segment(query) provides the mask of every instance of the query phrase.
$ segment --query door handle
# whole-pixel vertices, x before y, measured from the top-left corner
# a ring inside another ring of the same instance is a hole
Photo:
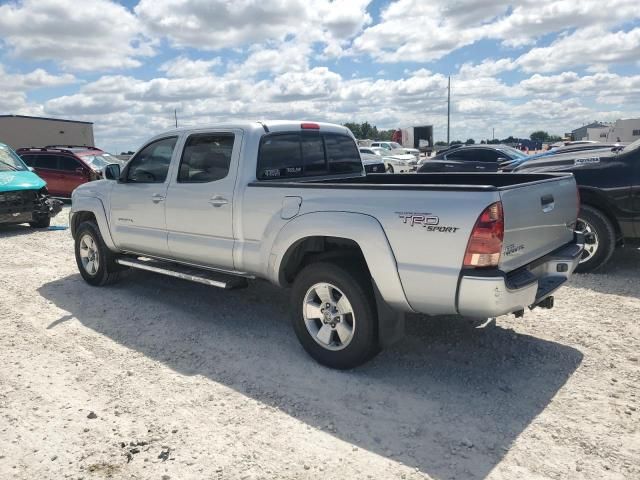
[[[455,168],[455,166],[453,165],[445,164],[444,167],[447,168]]]
[[[217,196],[212,197],[209,201],[210,204],[215,207],[220,207],[229,203],[227,199],[219,195],[215,195]]]
[[[480,170],[484,170],[487,168],[483,166],[475,166],[475,168]]]
[[[541,202],[542,212],[547,213],[553,210],[555,206],[554,198],[553,195],[549,194],[542,197],[541,198]]]
[[[153,194],[151,198],[154,204],[155,203],[159,203],[164,201],[166,197],[160,194]]]

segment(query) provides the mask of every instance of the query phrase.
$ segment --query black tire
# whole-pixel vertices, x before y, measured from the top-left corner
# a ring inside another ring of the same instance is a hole
[[[386,169],[386,172],[389,173],[393,174],[394,173],[394,169],[392,165],[388,165]]]
[[[75,255],[78,268],[81,275],[86,282],[94,286],[101,286],[113,283],[119,279],[123,270],[127,269],[115,263],[116,255],[107,248],[100,233],[99,228],[93,221],[85,221],[78,226],[75,236]],[[96,248],[96,255],[98,259],[98,266],[95,273],[89,273],[83,264],[80,252],[80,245],[83,238],[88,235],[92,238]]]
[[[377,335],[378,329],[377,315],[373,290],[369,276],[357,264],[342,266],[336,263],[324,262],[317,262],[308,265],[296,276],[292,290],[292,322],[295,333],[305,350],[319,363],[328,367],[338,369],[350,369],[365,363],[380,351]],[[303,307],[307,293],[314,285],[326,282],[338,288],[347,298],[353,310],[354,324],[352,337],[346,346],[340,350],[331,350],[320,345],[314,338],[306,326],[303,314]]]
[[[597,248],[590,258],[580,262],[575,272],[583,273],[592,272],[597,270],[604,266],[610,259],[615,249],[616,243],[616,236],[614,228],[611,222],[601,211],[594,207],[587,205],[582,205],[578,217],[578,230],[581,230],[581,222],[589,226],[597,240]],[[588,234],[585,239],[585,252],[582,257],[585,258],[589,250],[593,248],[592,240]]]
[[[28,223],[33,228],[40,229],[47,228],[50,226],[51,218],[47,216],[48,217],[43,217],[38,219]]]

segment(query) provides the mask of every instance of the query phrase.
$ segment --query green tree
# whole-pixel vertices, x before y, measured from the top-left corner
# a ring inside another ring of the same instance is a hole
[[[352,122],[348,122],[342,125],[344,126],[350,130],[356,138],[360,139],[362,138],[361,133],[360,124]]]
[[[447,144],[447,142],[443,141],[439,141],[435,142],[435,145],[438,146],[446,146]]]
[[[533,141],[543,142],[547,142],[548,141],[550,137],[548,133],[548,132],[540,130],[541,131],[536,131],[532,133],[531,132],[530,139]]]
[[[470,138],[466,140],[465,144],[467,145],[471,145],[475,144],[475,140],[472,138]]]
[[[450,142],[450,145],[459,145],[463,144],[463,142],[459,140],[455,140]]]

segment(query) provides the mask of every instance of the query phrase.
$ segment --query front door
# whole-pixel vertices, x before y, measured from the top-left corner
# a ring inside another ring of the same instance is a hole
[[[172,136],[153,141],[142,149],[132,158],[123,171],[122,180],[115,183],[111,196],[110,224],[112,228],[112,235],[117,246],[123,250],[161,257],[168,257],[167,234],[165,216],[166,195],[169,182],[169,171],[178,137]]]
[[[242,137],[241,131],[233,130],[216,130],[190,134],[185,140],[178,169],[173,174],[167,191],[166,216],[168,235],[168,242],[171,258],[190,263],[233,270],[233,252],[234,240],[232,220],[233,210],[233,197]]]
[[[58,161],[58,166],[61,176],[61,188],[64,193],[64,196],[70,196],[75,188],[89,180],[90,172],[88,168],[73,157],[60,155]]]

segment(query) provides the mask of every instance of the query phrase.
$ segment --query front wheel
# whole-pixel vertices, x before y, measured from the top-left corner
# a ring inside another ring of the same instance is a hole
[[[93,221],[87,221],[80,224],[75,235],[75,255],[78,268],[80,273],[85,281],[91,285],[96,286],[101,286],[115,282],[119,277],[121,272],[125,268],[115,263],[115,256],[106,246],[103,240],[98,227]]]
[[[606,216],[599,210],[593,207],[587,205],[583,205],[580,210],[576,224],[576,231],[583,234],[585,242],[583,253],[576,271],[580,273],[584,273],[591,272],[600,268],[608,262],[615,249],[615,244],[616,240],[614,227]]]
[[[292,291],[292,319],[294,331],[305,350],[318,362],[331,368],[348,369],[361,365],[377,354],[379,350],[377,335],[377,317],[373,292],[370,279],[356,266],[348,269],[333,263],[317,262],[309,265],[302,270],[295,279]]]

